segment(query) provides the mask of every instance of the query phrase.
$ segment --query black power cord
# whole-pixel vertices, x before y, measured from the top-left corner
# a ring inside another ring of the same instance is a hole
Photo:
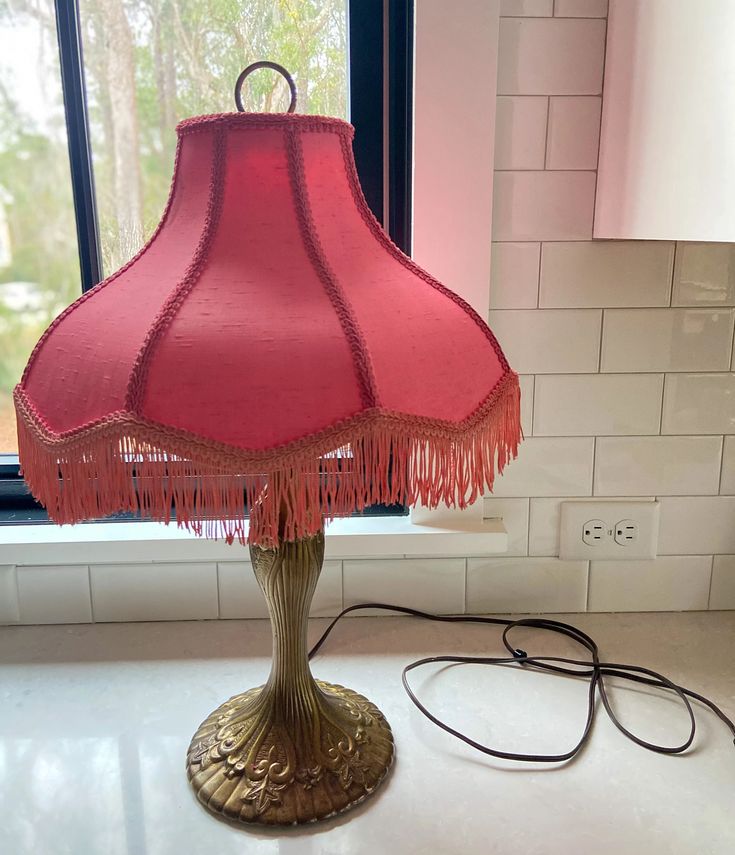
[[[446,655],[422,658],[407,665],[402,672],[403,685],[410,699],[422,713],[442,729],[485,754],[500,758],[519,761],[556,763],[570,760],[579,752],[588,740],[595,715],[595,696],[598,691],[605,709],[612,722],[626,737],[646,749],[663,754],[680,754],[692,744],[696,729],[695,715],[689,699],[693,698],[710,708],[725,723],[735,738],[735,724],[716,704],[700,694],[674,683],[663,675],[644,667],[618,663],[600,662],[598,644],[585,632],[569,624],[546,618],[523,618],[516,620],[476,616],[448,616],[429,613],[410,608],[378,603],[364,603],[346,608],[331,622],[309,653],[309,660],[318,652],[339,620],[348,613],[361,609],[376,608],[441,622],[494,624],[504,626],[502,637],[503,643],[511,655],[507,657],[456,656]],[[501,665],[513,663],[572,676],[589,678],[589,686],[586,723],[581,738],[574,748],[563,754],[527,754],[501,751],[478,743],[440,720],[423,705],[410,687],[407,676],[410,671],[425,665],[439,662],[467,664]],[[611,708],[604,680],[609,675],[674,692],[685,706],[690,719],[690,734],[680,746],[664,746],[649,742],[639,737],[623,726]],[[579,660],[562,657],[545,657],[529,656],[524,650],[513,648],[508,639],[511,630],[522,625],[559,633],[578,643],[590,653],[591,660]],[[568,668],[552,663],[563,663],[578,667]]]

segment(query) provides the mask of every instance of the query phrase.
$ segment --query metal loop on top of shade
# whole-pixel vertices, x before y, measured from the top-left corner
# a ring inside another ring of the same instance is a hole
[[[292,114],[295,110],[297,101],[297,93],[295,83],[291,75],[286,68],[275,62],[262,60],[252,63],[241,72],[236,81],[234,93],[235,101],[238,111],[245,112],[241,95],[242,86],[245,80],[252,72],[261,68],[268,68],[279,72],[286,80],[290,89],[291,99],[287,112]]]

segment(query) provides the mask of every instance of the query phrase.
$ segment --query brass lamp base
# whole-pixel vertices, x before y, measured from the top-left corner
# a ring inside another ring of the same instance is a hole
[[[314,680],[308,667],[306,640],[308,611],[321,568],[324,551],[324,534],[283,544],[277,549],[250,548],[254,571],[267,600],[273,629],[274,649],[272,668],[268,683],[231,698],[207,717],[192,738],[187,757],[187,773],[198,798],[209,810],[236,821],[273,825],[292,825],[325,819],[359,804],[377,788],[393,763],[394,749],[391,729],[378,708],[363,696],[345,687]]]

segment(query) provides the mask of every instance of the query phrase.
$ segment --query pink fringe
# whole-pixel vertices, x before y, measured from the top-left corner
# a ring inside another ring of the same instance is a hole
[[[46,507],[52,520],[62,525],[122,512],[139,512],[144,518],[169,523],[175,510],[176,523],[199,535],[272,547],[279,543],[279,510],[286,507],[283,539],[292,540],[316,534],[328,521],[376,503],[437,506],[441,502],[464,509],[493,487],[494,478],[516,454],[521,435],[519,415],[520,393],[516,374],[507,373],[488,407],[464,426],[378,412],[343,429],[332,452],[308,445],[286,455],[287,465],[277,465],[283,455],[265,455],[259,460],[231,448],[220,456],[204,443],[198,455],[193,440],[185,457],[173,452],[167,431],[118,419],[110,424],[90,426],[68,437],[53,436],[34,415],[22,392],[17,392],[19,451],[23,474],[34,497]]]

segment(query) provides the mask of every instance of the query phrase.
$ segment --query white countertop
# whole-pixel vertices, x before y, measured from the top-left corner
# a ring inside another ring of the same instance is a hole
[[[0,628],[0,852],[12,855],[158,855],[251,854],[393,855],[471,853],[597,855],[730,855],[735,849],[735,747],[727,729],[707,710],[695,704],[698,721],[696,743],[684,757],[651,754],[624,739],[601,712],[587,748],[575,762],[557,767],[515,764],[484,757],[433,726],[410,703],[399,682],[402,664],[425,655],[456,652],[504,655],[498,627],[432,624],[410,618],[346,618],[313,664],[315,676],[358,689],[379,705],[394,729],[398,758],[389,778],[376,795],[355,810],[323,824],[288,831],[240,830],[210,816],[196,801],[185,778],[184,759],[190,737],[201,720],[224,699],[266,679],[271,635],[265,620]],[[511,751],[560,752],[575,743],[585,718],[586,682],[510,668],[432,667],[412,674],[412,684],[436,713],[477,739]],[[735,612],[553,616],[581,627],[598,641],[603,659],[648,666],[719,703],[732,718],[735,711]],[[652,741],[681,742],[687,736],[687,714],[671,700],[654,698],[645,686],[627,687],[610,692],[624,722]],[[536,655],[580,655],[571,642],[523,628],[513,642]],[[315,619],[309,628],[312,640],[327,621]]]

